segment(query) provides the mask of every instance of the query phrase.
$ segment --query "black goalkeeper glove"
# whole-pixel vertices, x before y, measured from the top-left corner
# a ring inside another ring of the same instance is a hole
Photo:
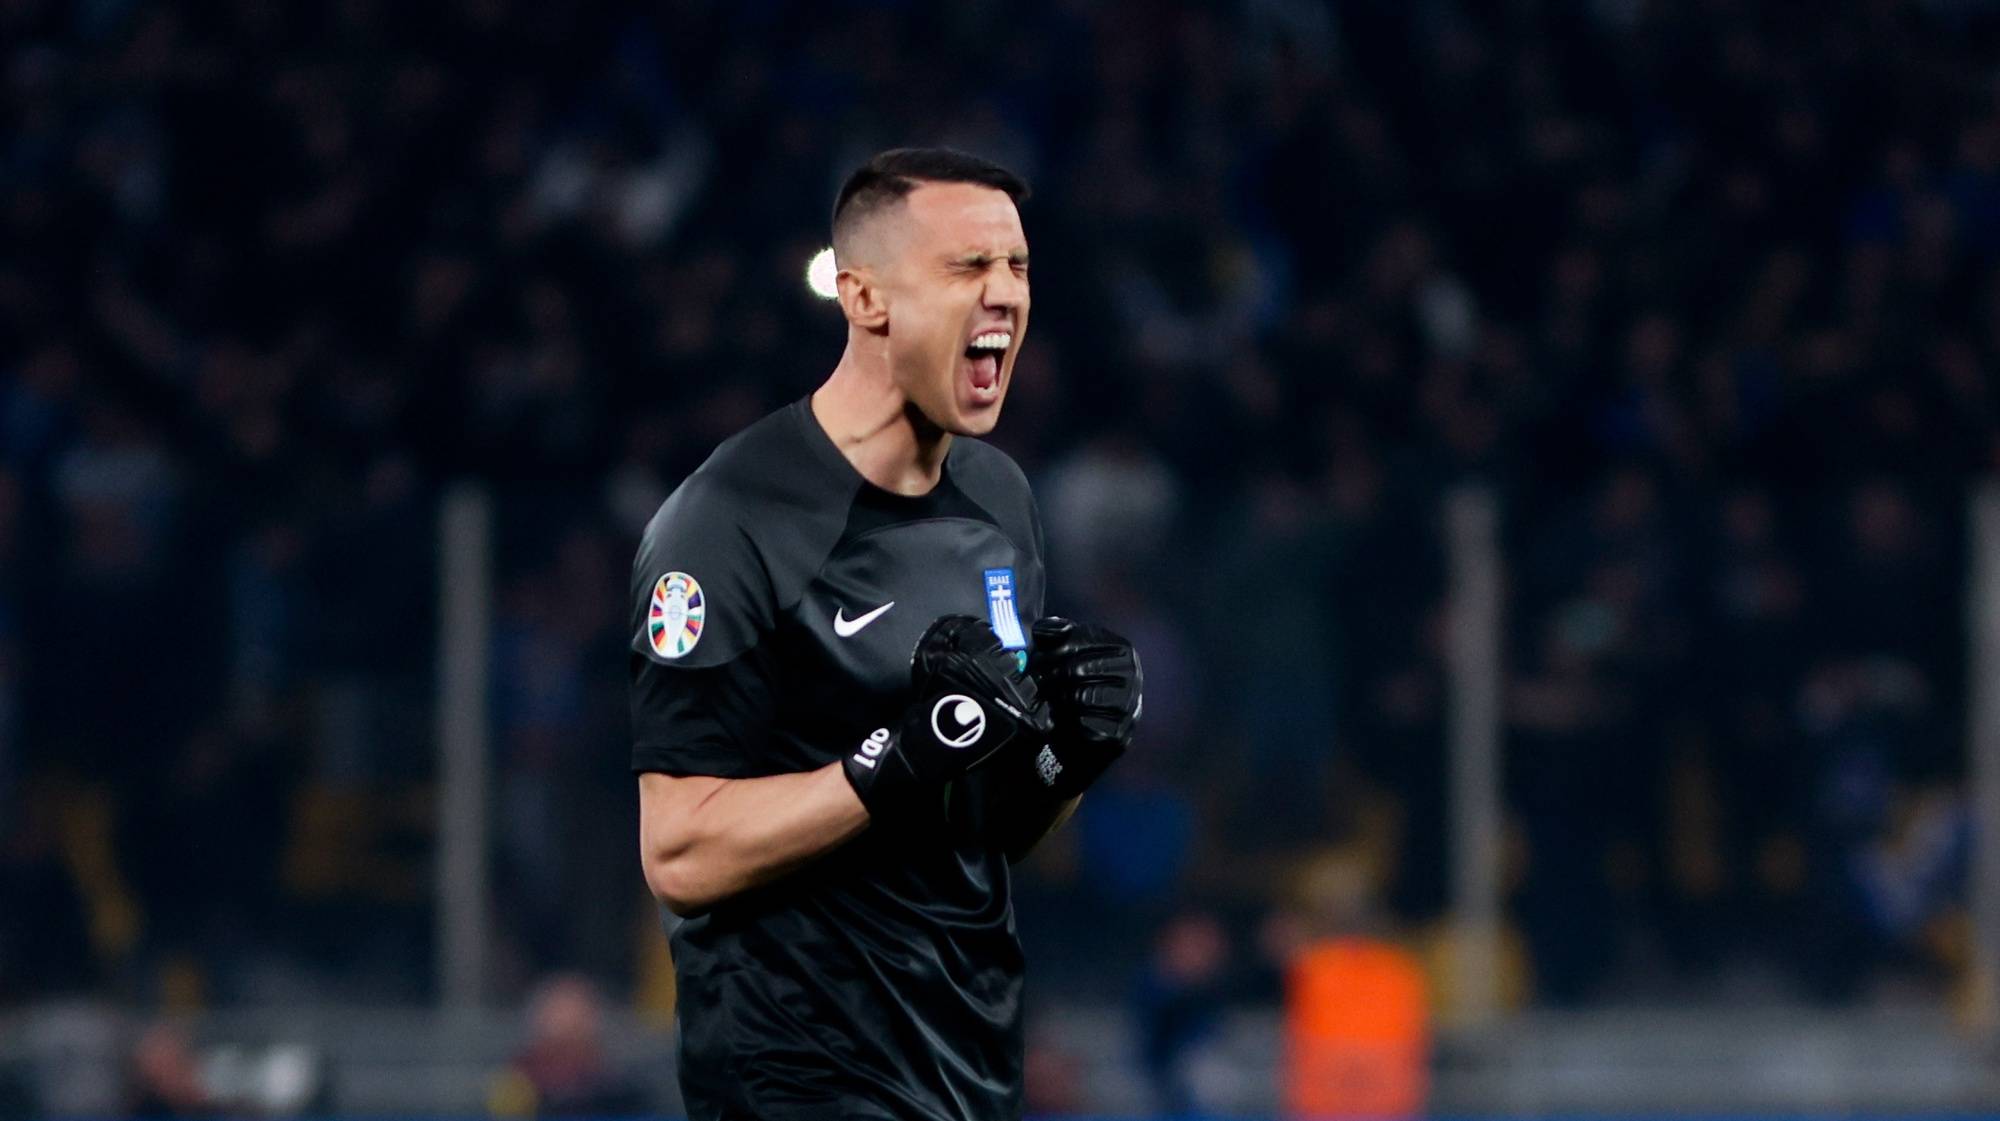
[[[1142,706],[1142,675],[1138,658],[1130,643],[1109,630],[1058,618],[1044,618],[1034,625],[1028,669],[1053,717],[1053,734],[1040,742],[1019,739],[948,786],[945,819],[957,840],[999,846],[1011,860],[1021,860],[1058,821],[1064,805],[1095,781],[1128,747]]]
[[[1033,757],[1034,776],[1042,789],[1062,802],[1078,795],[1106,771],[1129,747],[1143,706],[1143,673],[1137,653],[1130,641],[1106,628],[1058,617],[1044,617],[1033,625],[1028,670],[1049,705],[1055,726],[1053,738]]]
[[[912,682],[917,696],[898,726],[877,729],[843,760],[844,773],[873,819],[908,818],[928,807],[941,814],[947,785],[993,754],[1014,744],[1035,745],[1047,742],[1052,728],[1047,704],[1039,700],[1034,679],[1020,672],[1015,655],[1004,649],[986,622],[971,616],[949,615],[938,618],[919,640],[912,661]]]

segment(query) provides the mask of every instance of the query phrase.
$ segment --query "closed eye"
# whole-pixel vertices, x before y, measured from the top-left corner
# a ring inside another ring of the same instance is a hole
[[[987,271],[993,263],[1003,258],[980,254],[960,259],[952,263],[953,270],[970,275],[976,275]],[[1010,254],[1005,259],[1013,272],[1017,275],[1025,276],[1028,270],[1028,257],[1024,254]]]

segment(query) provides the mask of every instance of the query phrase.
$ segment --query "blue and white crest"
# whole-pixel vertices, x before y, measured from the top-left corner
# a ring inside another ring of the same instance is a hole
[[[1018,613],[1013,570],[1009,568],[993,568],[984,571],[985,589],[992,629],[1005,649],[1020,651],[1026,649],[1028,644]]]

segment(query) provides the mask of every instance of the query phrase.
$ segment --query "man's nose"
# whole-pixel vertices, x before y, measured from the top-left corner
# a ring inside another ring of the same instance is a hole
[[[984,306],[997,309],[1014,309],[1024,304],[1028,297],[1027,280],[1016,273],[1003,261],[998,267],[989,273],[985,287]]]

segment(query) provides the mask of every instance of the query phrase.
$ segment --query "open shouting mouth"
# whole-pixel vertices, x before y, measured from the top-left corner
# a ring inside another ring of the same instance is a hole
[[[970,382],[975,399],[984,402],[996,399],[999,393],[1003,361],[1014,340],[1013,331],[1006,329],[987,329],[973,337],[964,352],[970,371]]]

